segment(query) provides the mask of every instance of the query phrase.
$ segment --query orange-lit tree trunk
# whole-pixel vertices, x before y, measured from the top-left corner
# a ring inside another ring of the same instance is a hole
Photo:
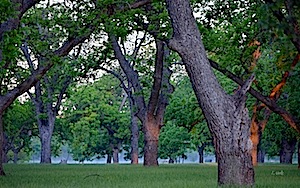
[[[115,55],[122,69],[126,76],[127,81],[130,87],[124,89],[133,100],[133,108],[137,109],[136,115],[142,123],[142,128],[144,135],[144,166],[158,166],[158,141],[160,130],[163,124],[163,119],[169,96],[173,92],[173,88],[169,81],[170,81],[171,71],[169,70],[168,63],[165,62],[165,56],[167,56],[167,53],[165,53],[165,43],[159,40],[156,40],[156,53],[154,71],[153,82],[148,103],[146,104],[142,86],[139,76],[138,72],[130,64],[123,53],[117,39],[114,35],[110,35],[110,39],[112,44]]]
[[[261,111],[263,107],[262,105],[258,106],[258,100],[255,105],[254,105],[252,118],[251,121],[251,126],[250,131],[251,133],[250,138],[252,142],[252,151],[251,149],[252,162],[254,166],[257,166],[258,160],[258,146],[260,142],[262,134],[270,116],[271,112],[268,108],[265,108],[264,113],[264,119],[260,121],[258,119],[258,115],[259,111]]]

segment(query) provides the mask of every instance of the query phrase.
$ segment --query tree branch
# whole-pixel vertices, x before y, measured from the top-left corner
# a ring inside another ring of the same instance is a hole
[[[299,133],[300,133],[300,124],[299,126],[300,121],[295,117],[288,112],[283,108],[278,106],[275,101],[272,100],[267,96],[262,95],[262,94],[251,87],[250,87],[248,92],[254,97],[263,103],[271,110],[275,113],[279,114],[289,125]],[[240,78],[229,71],[225,69],[223,69],[215,62],[211,60],[209,60],[211,66],[228,77],[229,78],[241,86],[242,86],[244,85],[244,81]]]

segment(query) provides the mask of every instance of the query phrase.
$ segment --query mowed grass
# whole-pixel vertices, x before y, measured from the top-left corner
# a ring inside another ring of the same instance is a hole
[[[181,188],[217,187],[217,166],[205,164],[200,165],[198,164],[162,165],[158,167],[144,167],[140,165],[53,165],[25,164],[19,165],[7,164],[3,166],[7,175],[6,177],[0,177],[0,188],[57,188],[61,187],[66,188],[86,187],[91,188],[95,187],[100,188],[151,188],[172,188],[176,187]],[[290,188],[295,187],[300,188],[300,172],[295,165],[264,165],[256,168],[256,183],[255,187],[285,187]],[[276,171],[280,175],[275,175]]]

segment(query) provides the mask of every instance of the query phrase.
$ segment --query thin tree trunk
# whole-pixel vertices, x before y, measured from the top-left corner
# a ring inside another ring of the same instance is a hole
[[[300,169],[300,140],[298,140],[298,146],[297,150],[298,158],[298,169]]]
[[[293,140],[289,141],[285,139],[283,139],[281,144],[280,157],[280,163],[287,164],[292,164],[293,153],[294,153],[297,142],[297,140],[295,139],[291,139]]]
[[[41,158],[40,163],[51,163],[51,138],[52,134],[48,129],[48,127],[44,126],[43,125],[40,129],[40,133],[41,149]]]
[[[3,140],[2,144],[3,142],[2,147],[3,153],[2,158],[3,156],[2,161],[4,163],[8,163],[8,156],[7,156],[9,149],[10,151],[10,147],[9,144],[11,143],[8,143],[8,138],[4,132],[3,135]]]
[[[111,154],[109,153],[107,154],[107,158],[106,162],[107,164],[111,164],[112,158]]]
[[[258,158],[257,156],[258,162],[259,163],[264,163],[265,159],[265,154],[266,154],[264,150],[259,147],[257,148],[259,148],[258,153]]]
[[[13,160],[14,164],[17,164],[18,160],[18,155],[19,151],[16,149],[13,150],[14,155],[14,159]]]
[[[119,144],[113,148],[113,162],[114,164],[118,164],[119,162]]]
[[[139,147],[138,143],[139,139],[139,134],[138,119],[134,113],[133,110],[134,107],[133,104],[130,104],[131,116],[131,164],[138,164],[139,152]],[[129,102],[132,103],[133,103],[133,101]],[[130,100],[132,100],[131,98]]]
[[[168,44],[170,48],[178,52],[182,59],[185,65],[198,101],[206,118],[210,130],[214,139],[218,162],[218,185],[252,186],[254,183],[254,171],[251,159],[251,148],[252,146],[250,138],[250,121],[248,111],[245,106],[246,97],[246,93],[254,79],[254,75],[248,79],[234,96],[227,95],[218,82],[207,59],[206,54],[197,25],[193,16],[191,8],[188,0],[166,0],[173,29],[173,35]]]
[[[3,113],[4,112],[0,111],[0,176],[4,176],[5,174],[3,167],[3,142],[4,138],[3,127]]]
[[[204,161],[204,153],[205,145],[204,144],[200,146],[198,146],[199,161],[199,163],[203,163]]]
[[[158,166],[158,160],[157,162],[158,156],[158,143],[160,130],[160,126],[159,124],[155,122],[155,120],[153,116],[148,114],[144,122],[143,128],[144,136],[144,166]]]

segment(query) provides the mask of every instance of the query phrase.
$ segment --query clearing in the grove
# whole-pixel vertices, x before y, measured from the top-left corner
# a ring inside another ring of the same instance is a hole
[[[21,164],[19,165],[8,164],[4,165],[7,176],[0,178],[0,188],[7,188],[54,188],[67,187],[72,188],[81,187],[114,188],[124,187],[137,188],[182,188],[217,187],[217,166],[206,164],[198,165],[194,164],[166,165],[162,165],[158,167],[144,167],[141,165],[100,165],[51,165],[29,164]],[[300,170],[298,170],[296,165],[282,165],[264,164],[255,168],[256,174],[256,182],[255,187],[268,187],[272,188],[287,187],[287,188],[300,187]]]

